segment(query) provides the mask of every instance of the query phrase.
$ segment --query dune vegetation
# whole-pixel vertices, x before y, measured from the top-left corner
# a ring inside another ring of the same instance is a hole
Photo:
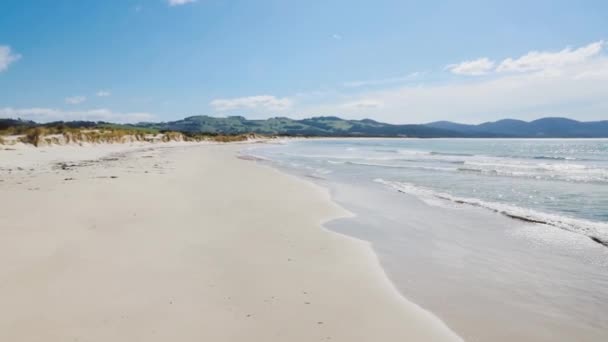
[[[190,141],[236,142],[256,138],[255,134],[234,134],[228,135],[212,133],[185,133],[174,131],[168,131],[149,128],[145,128],[99,122],[59,122],[44,124],[38,124],[30,121],[14,120],[0,120],[0,144],[7,145],[19,143],[30,144],[36,146],[75,144],[89,143],[90,144],[111,143]]]

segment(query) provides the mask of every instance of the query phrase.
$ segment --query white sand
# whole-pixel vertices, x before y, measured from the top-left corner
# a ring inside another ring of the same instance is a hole
[[[432,315],[400,297],[386,278],[373,253],[366,243],[324,230],[320,222],[348,214],[330,201],[327,192],[313,185],[252,162],[235,158],[238,146],[216,145],[165,148],[158,145],[91,162],[100,155],[97,147],[79,148],[69,159],[84,161],[83,166],[52,167],[49,161],[66,158],[61,149],[0,151],[0,341],[113,341],[346,341],[433,341],[460,340],[450,330]],[[19,159],[30,160],[18,171]],[[45,154],[44,162],[34,156]]]

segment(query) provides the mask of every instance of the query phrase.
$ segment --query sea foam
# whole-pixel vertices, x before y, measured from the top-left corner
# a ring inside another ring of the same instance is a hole
[[[393,189],[403,193],[414,195],[420,198],[430,205],[441,205],[441,201],[437,201],[437,199],[451,203],[461,204],[484,208],[511,218],[527,222],[548,225],[586,236],[596,242],[608,247],[608,223],[598,222],[542,212],[502,203],[481,200],[476,198],[472,198],[460,197],[418,186],[405,182],[389,181],[379,178],[374,180],[375,182],[386,185]]]

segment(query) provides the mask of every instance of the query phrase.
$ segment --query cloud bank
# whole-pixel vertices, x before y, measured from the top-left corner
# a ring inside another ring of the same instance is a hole
[[[600,53],[604,45],[604,41],[597,41],[573,50],[570,46],[558,52],[543,51],[532,51],[520,57],[516,58],[510,57],[497,64],[497,63],[485,57],[474,60],[449,65],[445,68],[455,74],[476,76],[483,75],[493,72],[524,72],[537,71],[552,68],[559,68],[571,65],[583,63],[596,56]]]
[[[0,118],[20,118],[26,120],[32,120],[38,122],[67,121],[75,120],[92,121],[103,121],[121,123],[132,123],[155,120],[155,116],[149,113],[141,112],[122,113],[113,111],[106,109],[97,109],[81,111],[66,111],[58,109],[44,108],[14,108],[6,107],[0,109]]]
[[[86,97],[82,96],[72,96],[74,97],[69,97],[65,98],[65,103],[69,104],[74,105],[82,103],[86,101]]]
[[[104,90],[101,90],[96,93],[96,96],[101,97],[107,97],[111,95],[112,94],[108,91]]]
[[[574,50],[569,47],[557,52],[542,52],[534,51],[530,52],[525,55],[515,59],[509,58],[503,60],[495,71],[502,72],[521,72],[534,71],[552,68],[558,68],[570,65],[583,63],[596,56],[601,52],[604,42],[598,41]]]
[[[17,61],[21,58],[21,55],[17,54],[13,52],[10,46],[2,45],[0,45],[0,72],[7,70],[9,66],[13,63]]]
[[[457,64],[453,64],[446,66],[446,69],[451,71],[452,73],[460,75],[466,75],[477,76],[486,74],[494,68],[495,62],[492,61],[485,57],[474,60],[461,62]]]
[[[279,98],[269,95],[260,95],[256,96],[243,97],[227,99],[216,99],[211,101],[210,105],[217,111],[223,112],[244,109],[253,110],[280,111],[284,111],[292,106],[292,101],[287,98]]]
[[[198,0],[167,0],[168,5],[172,7],[175,6],[179,6],[187,4],[196,2]]]
[[[415,80],[425,74],[422,72],[414,72],[405,76],[393,77],[386,78],[382,79],[364,80],[344,82],[342,86],[349,88],[354,88],[368,86],[375,86],[406,82]]]
[[[608,56],[601,53],[605,42],[598,41],[576,49],[566,48],[556,52],[544,52],[532,51],[519,57],[506,58],[499,63],[483,58],[452,65],[447,68],[452,73],[468,76],[474,75],[483,77],[449,79],[439,82],[400,86],[335,95],[321,100],[300,98],[299,102],[306,104],[292,113],[339,115],[352,118],[371,118],[397,123],[421,123],[438,120],[453,120],[476,123],[508,117],[530,119],[546,116],[566,116],[586,120],[604,120],[608,118]]]

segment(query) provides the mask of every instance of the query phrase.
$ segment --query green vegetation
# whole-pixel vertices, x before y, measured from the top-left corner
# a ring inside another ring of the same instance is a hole
[[[282,117],[276,117],[264,120],[249,120],[241,116],[220,117],[200,116],[193,116],[177,121],[155,123],[117,124],[105,122],[74,121],[70,122],[56,122],[40,124],[30,121],[7,119],[0,119],[0,137],[10,135],[25,135],[21,138],[28,143],[37,144],[49,141],[39,136],[62,135],[70,141],[99,141],[116,142],[126,136],[132,136],[139,140],[145,140],[147,136],[164,133],[163,141],[182,140],[238,141],[256,135],[275,136],[346,137],[411,137],[426,138],[449,137],[608,137],[608,121],[582,122],[561,118],[546,118],[528,122],[516,120],[503,120],[475,125],[466,125],[443,121],[426,124],[395,125],[367,119],[359,120],[347,120],[332,116],[324,116],[298,120]]]
[[[245,141],[251,139],[258,138],[259,136],[252,134],[234,134],[232,135],[216,134],[198,133],[185,132],[183,135],[185,141],[203,141],[226,142],[234,142]],[[177,134],[182,134],[181,132]]]
[[[149,142],[158,141],[166,142],[175,141],[207,141],[228,142],[243,141],[257,136],[253,134],[230,134],[195,132],[180,132],[164,130],[148,127],[141,127],[133,125],[123,125],[100,122],[57,122],[42,124],[29,121],[6,119],[0,119],[0,144],[6,144],[10,141],[31,144],[35,146],[58,144],[81,143],[117,143],[137,141],[145,141]]]
[[[277,117],[264,120],[249,120],[240,116],[234,116],[223,118],[204,116],[192,116],[182,120],[160,123],[143,123],[135,126],[164,130],[187,132],[199,132],[230,135],[251,133],[278,136],[354,137],[414,137],[425,138],[448,137],[507,137],[511,138],[518,137],[608,137],[608,121],[583,122],[562,118],[545,118],[529,122],[508,119],[485,123],[478,125],[466,125],[447,122],[437,122],[426,124],[397,125],[379,122],[370,119],[356,120],[347,120],[332,116],[324,116],[298,120],[281,117]]]
[[[459,137],[465,135],[447,130],[421,125],[392,125],[367,119],[361,120],[346,120],[336,117],[317,117],[299,120],[282,117],[277,117],[264,120],[249,120],[240,116],[234,116],[222,118],[206,116],[194,116],[171,122],[128,124],[116,124],[104,122],[93,122],[81,121],[38,124],[28,121],[0,119],[0,135],[22,135],[21,141],[35,145],[57,143],[57,137],[48,137],[61,134],[67,142],[120,142],[128,136],[139,141],[148,140],[147,136],[163,133],[162,141],[185,140],[197,141],[206,140],[223,142],[240,141],[250,138],[254,135],[273,136],[349,137]]]
[[[9,136],[16,136],[16,141],[37,146],[44,144],[79,143],[85,142],[92,143],[114,143],[123,142],[128,139],[139,141],[145,141],[150,134],[157,134],[158,131],[145,128],[127,127],[100,122],[88,122],[84,121],[64,122],[57,122],[42,124],[38,124],[32,121],[28,121],[5,119],[0,119],[0,137],[3,137],[0,143],[6,143]]]
[[[158,123],[143,123],[133,126],[146,128],[194,133],[218,134],[233,135],[250,133],[277,136],[312,136],[335,137],[447,137],[460,137],[464,134],[421,125],[394,125],[382,123],[367,119],[361,120],[346,120],[336,117],[320,117],[298,120],[282,117],[277,117],[264,120],[249,120],[240,116],[232,116],[224,118],[205,116],[193,116],[177,121]]]

